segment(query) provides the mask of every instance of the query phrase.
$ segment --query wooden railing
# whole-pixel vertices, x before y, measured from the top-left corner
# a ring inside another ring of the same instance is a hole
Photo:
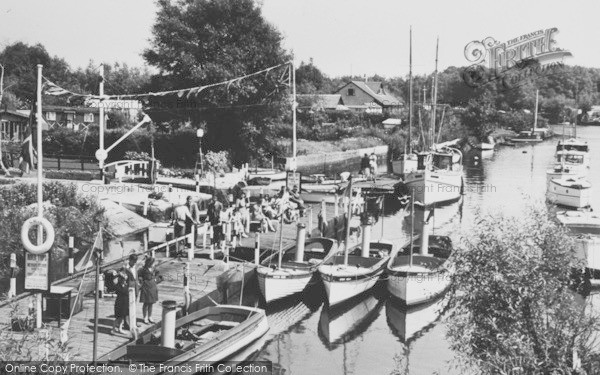
[[[123,178],[150,178],[151,166],[149,161],[131,160],[122,160],[109,163],[104,166],[105,173],[109,168],[115,168],[115,178],[120,182],[122,182]]]

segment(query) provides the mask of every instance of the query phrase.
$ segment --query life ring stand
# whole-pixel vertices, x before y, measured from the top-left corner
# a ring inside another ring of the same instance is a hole
[[[55,237],[55,232],[53,227],[51,223],[46,219],[42,217],[33,217],[26,220],[23,224],[21,231],[21,241],[24,247],[28,252],[32,254],[37,255],[45,253],[50,250],[53,244]],[[46,240],[40,245],[34,245],[31,241],[29,237],[29,232],[32,226],[41,226],[42,226],[46,235]]]

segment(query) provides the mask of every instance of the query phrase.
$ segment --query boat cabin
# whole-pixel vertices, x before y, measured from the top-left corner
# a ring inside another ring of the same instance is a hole
[[[538,131],[532,133],[531,131],[521,131],[517,137],[515,138],[520,139],[542,139],[542,138],[541,134],[537,132]]]
[[[574,139],[568,139],[570,140],[559,141],[557,146],[556,151],[573,151],[588,152],[589,148],[587,142],[582,141]]]
[[[584,157],[585,159],[585,152],[577,151],[559,151],[556,156],[558,164],[563,162],[563,159],[565,163],[574,164],[579,164],[583,165],[585,162]]]

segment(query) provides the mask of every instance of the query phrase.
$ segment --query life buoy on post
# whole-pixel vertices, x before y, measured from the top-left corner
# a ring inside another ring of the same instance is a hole
[[[48,251],[52,247],[54,240],[55,236],[55,232],[53,227],[51,223],[46,219],[42,217],[33,217],[26,220],[23,224],[21,231],[21,241],[24,247],[29,253],[37,255],[42,254]],[[32,226],[41,226],[42,226],[46,235],[46,240],[40,245],[34,245],[31,241],[29,237],[29,232]]]

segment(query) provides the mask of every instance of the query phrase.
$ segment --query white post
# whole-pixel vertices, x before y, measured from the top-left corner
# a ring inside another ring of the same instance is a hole
[[[337,218],[339,215],[339,198],[337,192],[334,196],[334,218]]]
[[[163,309],[162,314],[161,344],[161,345],[168,348],[175,348],[175,335],[176,313],[176,309],[177,303],[172,300],[166,300],[168,301],[163,301],[162,306]]]
[[[74,248],[74,237],[69,235],[68,240],[68,274],[73,276],[74,272],[74,260],[73,256]]]
[[[215,256],[214,255],[214,245],[212,242],[210,245],[210,251],[209,258],[210,260],[214,260]]]
[[[147,217],[148,213],[148,200],[144,200],[143,205],[143,216],[146,217]]]
[[[129,303],[129,325],[131,334],[134,339],[137,339],[137,322],[136,299],[136,293],[134,287],[129,287],[128,291]]]
[[[38,217],[43,219],[43,161],[42,138],[42,64],[37,65],[38,70],[37,83],[37,130],[37,191]],[[38,293],[36,296],[36,328],[42,328],[42,294]],[[40,224],[38,227],[38,245],[43,245],[43,229]]]
[[[190,243],[190,246],[188,250],[188,260],[190,260],[190,261],[194,259],[195,249],[195,240],[196,228],[195,224],[193,224],[191,229],[191,233],[189,235],[188,239]]]
[[[200,188],[200,177],[197,173],[195,176],[195,189],[196,193],[199,193],[200,191],[199,186]]]
[[[143,245],[144,253],[147,253],[148,251],[148,241],[149,243],[148,236],[148,230],[145,230],[143,233]],[[154,259],[154,250],[152,256]]]
[[[295,261],[298,262],[303,262],[304,260],[304,253],[306,237],[306,228],[304,224],[300,223],[299,223],[297,227],[297,236],[296,240],[297,244],[296,253],[296,257]]]
[[[424,208],[423,215],[424,221],[423,221],[421,237],[421,241],[420,254],[423,255],[428,255],[429,233],[430,232],[429,223],[425,221],[428,218],[429,214],[429,210],[428,208]]]
[[[313,209],[312,205],[310,205],[308,211],[309,209],[308,220],[308,227],[307,231],[309,238],[312,234],[313,228]]]
[[[191,296],[189,287],[190,269],[190,264],[189,262],[184,265],[183,290],[184,294],[184,314],[188,315],[189,311],[189,308],[191,304]]]
[[[202,250],[205,251],[207,246],[207,236],[209,229],[207,226],[208,224],[203,225],[204,229],[202,240]]]
[[[254,259],[254,264],[258,266],[260,262],[260,232],[258,232],[257,231],[255,240]]]
[[[362,237],[361,256],[367,258],[369,258],[370,247],[371,237],[371,226],[370,222],[367,222],[362,225]]]
[[[100,98],[99,105],[99,150],[105,150],[104,137],[105,124],[104,111],[104,104]],[[101,63],[100,68],[99,96],[102,97],[104,94],[104,65]],[[103,183],[105,182],[104,173],[104,158],[99,158],[99,168],[101,172],[102,182]]]
[[[17,268],[16,261],[16,254],[11,252],[10,259],[11,276],[10,281],[10,288],[8,294],[8,298],[12,298],[12,297],[16,296],[16,266]]]
[[[105,286],[104,274],[100,273],[99,275],[98,288],[98,296],[99,298],[103,298],[103,297]]]

